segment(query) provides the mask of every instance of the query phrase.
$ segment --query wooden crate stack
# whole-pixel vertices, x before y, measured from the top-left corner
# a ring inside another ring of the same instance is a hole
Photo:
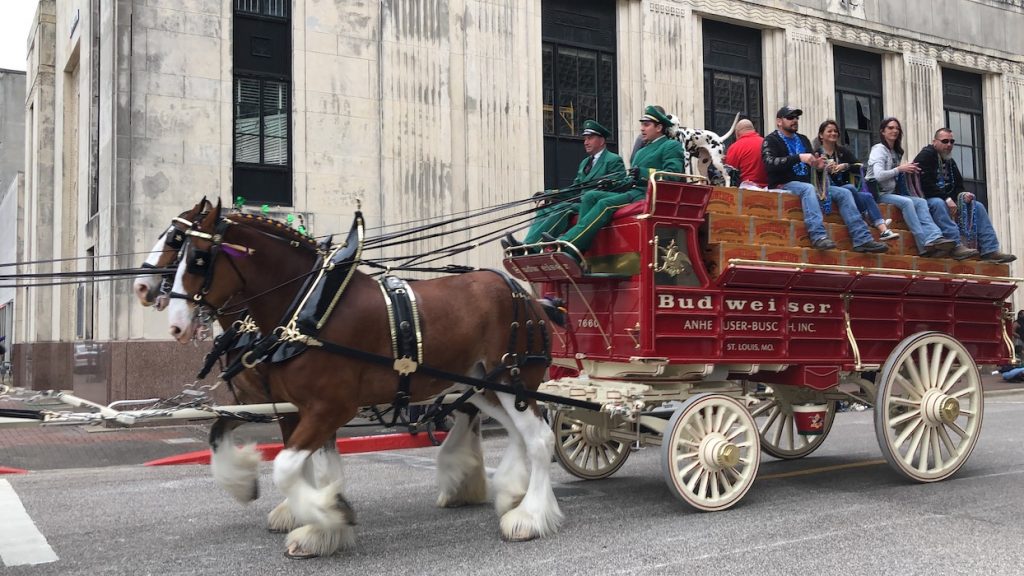
[[[824,218],[829,235],[837,244],[837,249],[823,251],[812,248],[803,220],[800,198],[794,194],[716,187],[708,201],[707,213],[708,243],[704,261],[711,275],[716,277],[731,259],[742,259],[926,271],[998,277],[1009,277],[1009,265],[985,262],[974,259],[959,261],[948,258],[925,258],[918,256],[915,242],[899,210],[888,204],[880,204],[883,217],[892,219],[891,228],[900,233],[900,238],[887,243],[889,251],[883,254],[866,254],[853,251],[849,233],[836,208]],[[868,226],[877,240],[878,230]]]

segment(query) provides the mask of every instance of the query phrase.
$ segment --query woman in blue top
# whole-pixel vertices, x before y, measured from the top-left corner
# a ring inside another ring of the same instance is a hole
[[[849,189],[852,194],[859,211],[867,216],[872,225],[880,231],[879,239],[885,241],[897,240],[900,235],[888,228],[889,220],[883,218],[877,203],[871,193],[859,190],[853,183],[851,177],[851,167],[858,162],[850,151],[839,144],[840,131],[836,121],[830,119],[821,123],[814,144],[819,155],[827,160],[825,170],[828,174],[832,184]]]

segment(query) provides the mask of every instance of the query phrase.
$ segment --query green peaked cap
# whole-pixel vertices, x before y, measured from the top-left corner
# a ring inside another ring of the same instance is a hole
[[[653,105],[650,105],[645,108],[644,114],[639,121],[649,121],[661,124],[667,128],[672,126],[673,124],[665,114],[661,112]]]
[[[611,131],[606,128],[594,120],[586,120],[583,124],[583,128],[582,135],[598,135],[608,139],[611,135]]]

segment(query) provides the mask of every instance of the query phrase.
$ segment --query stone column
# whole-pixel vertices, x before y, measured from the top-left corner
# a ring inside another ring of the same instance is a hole
[[[465,0],[465,10],[452,20],[464,27],[463,59],[462,92],[453,94],[452,99],[463,102],[465,123],[461,134],[453,135],[453,140],[464,140],[465,160],[465,189],[453,191],[452,206],[456,211],[495,205],[528,196],[543,187],[541,52],[540,0]],[[495,265],[501,251],[493,244],[469,252],[461,261],[476,265]],[[483,226],[472,230],[473,237],[489,232]],[[528,218],[518,218],[503,225],[521,221],[525,224]]]
[[[379,224],[393,226],[412,221],[435,218],[465,209],[464,203],[455,201],[451,184],[452,168],[452,133],[451,52],[451,16],[447,0],[417,0],[410,2],[382,2],[379,71],[380,76],[381,140],[381,179]],[[395,253],[416,253],[436,248],[451,239],[441,238],[386,250]]]
[[[903,85],[905,101],[905,110],[900,117],[904,128],[903,146],[906,151],[906,160],[912,160],[923,146],[931,142],[934,131],[944,124],[942,101],[941,75],[936,60],[922,55],[908,53],[903,55],[904,71],[904,80]],[[894,89],[899,89],[900,84],[893,84]]]
[[[804,113],[800,131],[813,140],[815,136],[818,124],[827,118],[835,118],[835,88],[833,60],[831,47],[826,41],[824,35],[807,30],[792,29],[787,31],[785,73],[788,89],[788,101],[782,103],[801,108]],[[774,123],[774,114],[778,106],[765,110],[766,122],[770,118]]]
[[[987,180],[988,188],[988,210],[1000,240],[1001,250],[1024,257],[1024,235],[1020,231],[1020,222],[1024,221],[1024,203],[1019,192],[1024,186],[1024,175],[1018,167],[1024,165],[1024,76],[1009,74],[997,75],[984,75],[983,80]],[[1019,262],[1011,265],[1011,275],[1021,276],[1021,266]],[[1016,309],[1023,307],[1024,297],[1015,293]]]
[[[701,86],[703,75],[700,58],[695,55],[692,43],[694,17],[690,8],[665,2],[644,2],[645,7],[641,29],[643,84],[643,104],[657,104],[663,106],[667,112],[676,116],[682,125],[694,127],[703,125],[703,101],[698,99],[703,90],[694,86]],[[627,111],[630,118],[637,117],[639,110]]]
[[[786,31],[782,29],[767,29],[762,32],[763,44],[763,64],[762,85],[764,105],[764,132],[769,133],[775,129],[775,112],[782,106],[788,104],[791,97],[790,89],[795,90],[795,86],[789,86],[786,73],[787,66],[786,62],[787,54]]]
[[[653,2],[643,2],[643,10],[640,36],[643,79],[643,100],[637,109],[647,105],[660,105],[670,114],[675,115],[683,126],[698,126],[703,124],[703,115],[697,115],[698,110],[703,110],[703,102],[696,99],[702,91],[693,87],[701,84],[703,75],[699,67],[699,58],[695,56],[691,39],[695,35],[699,38],[699,29],[695,30],[692,25],[694,19],[690,8],[676,4]],[[639,110],[627,111],[628,118],[639,118]]]

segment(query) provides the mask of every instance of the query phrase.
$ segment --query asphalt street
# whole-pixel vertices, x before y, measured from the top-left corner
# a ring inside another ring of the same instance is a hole
[[[881,462],[869,411],[840,413],[830,435],[818,452],[800,461],[781,462],[766,456],[752,489],[734,509],[700,514],[676,500],[662,479],[659,448],[638,451],[614,477],[596,481],[579,481],[553,464],[556,491],[566,519],[559,534],[544,540],[514,544],[500,541],[496,516],[489,505],[452,510],[435,509],[434,448],[345,455],[348,496],[359,515],[357,549],[325,559],[296,561],[283,558],[283,536],[268,533],[263,527],[266,515],[282,498],[270,481],[270,465],[263,465],[262,498],[243,508],[216,487],[203,466],[148,468],[133,466],[50,470],[3,477],[55,559],[42,564],[3,567],[4,575],[201,574],[605,574],[986,574],[1021,574],[1024,563],[1024,497],[1020,423],[1024,417],[1024,394],[1004,394],[987,397],[983,431],[975,453],[954,478],[935,484],[910,484]],[[496,466],[505,438],[491,435],[484,444],[488,466]],[[5,515],[11,510],[0,489]]]

